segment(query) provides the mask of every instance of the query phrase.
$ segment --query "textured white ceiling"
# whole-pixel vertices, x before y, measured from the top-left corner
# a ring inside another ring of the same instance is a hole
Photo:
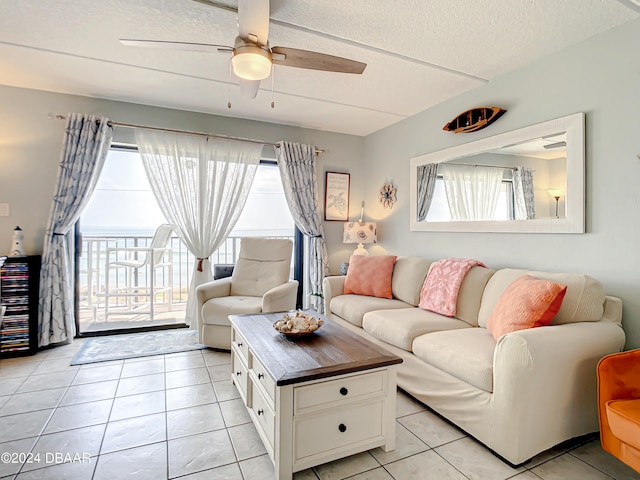
[[[271,79],[264,80],[256,100],[243,99],[229,72],[229,55],[126,47],[120,44],[118,38],[155,39],[232,45],[238,30],[235,12],[188,0],[69,0],[53,2],[49,0],[0,0],[0,84],[168,107],[360,135],[366,135],[570,45],[639,17],[640,9],[625,0],[446,0],[350,0],[271,0],[270,45],[315,50],[368,63],[364,75],[348,75],[276,66],[274,84],[276,108],[271,109]],[[217,0],[221,4],[237,7],[237,0]]]

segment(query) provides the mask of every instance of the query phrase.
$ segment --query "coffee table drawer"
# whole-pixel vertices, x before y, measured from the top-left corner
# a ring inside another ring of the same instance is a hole
[[[247,395],[249,378],[248,371],[244,362],[235,350],[233,350],[232,355],[232,378],[239,390],[243,399],[246,401],[247,399]]]
[[[269,401],[264,398],[259,390],[253,387],[251,397],[252,397],[251,408],[255,414],[260,428],[267,438],[270,447],[272,452],[274,447],[275,427],[275,416]]]
[[[257,381],[264,387],[271,400],[271,404],[273,404],[275,397],[275,393],[276,387],[275,383],[267,373],[266,369],[264,367],[254,355],[252,358],[252,369],[256,376]]]
[[[247,341],[234,329],[232,329],[233,334],[232,344],[236,346],[244,358],[245,365],[248,361],[249,355],[249,347]]]
[[[380,400],[367,404],[358,404],[345,408],[328,410],[319,415],[299,418],[294,419],[294,462],[310,456],[324,453],[350,445],[383,437],[384,401]]]
[[[316,407],[320,407],[325,408],[334,402],[343,403],[378,395],[384,395],[385,391],[385,374],[381,371],[368,373],[350,376],[338,379],[321,382],[305,386],[295,388],[294,397],[294,409],[296,414],[302,413],[306,410]]]

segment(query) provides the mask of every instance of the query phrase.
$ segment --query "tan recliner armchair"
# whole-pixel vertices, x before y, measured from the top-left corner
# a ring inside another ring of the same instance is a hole
[[[289,280],[293,242],[288,239],[275,239],[246,237],[241,240],[240,253],[231,277],[224,278],[200,285],[196,290],[198,313],[199,342],[213,348],[231,350],[231,329],[228,315],[239,314],[277,312],[295,309],[298,284],[296,280]]]

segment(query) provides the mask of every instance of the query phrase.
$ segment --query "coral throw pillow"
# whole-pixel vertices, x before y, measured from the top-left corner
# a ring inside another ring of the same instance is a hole
[[[496,340],[504,334],[520,330],[549,325],[558,312],[560,308],[565,295],[567,286],[549,281],[535,278],[528,275],[523,275],[517,279],[506,288],[499,299],[487,322],[487,328]]]
[[[397,257],[392,255],[367,256],[359,255],[353,255],[350,259],[347,273],[344,285],[344,294],[355,294],[385,298],[393,298],[392,291],[392,276],[393,270]]]

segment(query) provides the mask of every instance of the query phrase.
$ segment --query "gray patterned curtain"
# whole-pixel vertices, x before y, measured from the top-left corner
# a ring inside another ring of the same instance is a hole
[[[515,214],[516,220],[535,219],[535,204],[534,197],[533,174],[533,170],[528,167],[519,166],[514,169],[513,174],[514,199],[515,207]]]
[[[322,283],[324,278],[328,273],[328,259],[317,192],[317,181],[315,167],[316,154],[314,146],[305,145],[281,141],[277,150],[278,164],[288,205],[296,225],[304,235],[308,236],[310,241],[309,255],[308,259],[310,272],[311,293],[322,293]],[[317,308],[323,310],[323,303],[319,302]]]
[[[74,264],[72,236],[67,235],[77,220],[89,199],[102,169],[114,132],[105,117],[86,116],[74,113],[68,115],[56,186],[45,236],[40,285],[39,320],[39,347],[60,343],[70,343],[75,335],[74,304],[74,284],[73,280]]]
[[[431,204],[436,183],[438,167],[438,164],[427,164],[423,165],[419,165],[417,172],[417,196],[418,200],[417,211],[417,221],[425,221]]]

